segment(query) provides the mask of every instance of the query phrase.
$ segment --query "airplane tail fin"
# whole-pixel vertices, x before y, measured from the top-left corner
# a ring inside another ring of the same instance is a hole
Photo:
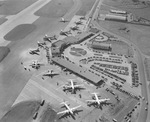
[[[64,101],[59,104],[67,104],[69,102],[64,100],[62,100]]]
[[[100,93],[94,92],[92,93],[90,93],[96,95]]]

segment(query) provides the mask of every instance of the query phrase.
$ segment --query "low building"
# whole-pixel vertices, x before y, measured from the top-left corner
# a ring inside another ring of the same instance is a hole
[[[112,50],[111,45],[111,44],[99,42],[100,41],[93,41],[91,44],[91,48],[101,50],[111,51]]]
[[[127,16],[120,15],[110,14],[106,14],[105,16],[105,20],[109,20],[122,21],[127,21]]]

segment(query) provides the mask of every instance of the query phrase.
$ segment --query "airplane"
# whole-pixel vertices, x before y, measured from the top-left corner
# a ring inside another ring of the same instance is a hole
[[[70,21],[63,19],[65,18],[61,18],[60,22],[65,22],[63,23],[68,22]]]
[[[55,71],[51,70],[48,70],[48,72],[44,74],[43,75],[43,76],[47,76],[52,78],[57,75],[60,75],[57,73],[52,73]]]
[[[38,112],[36,112],[33,116],[34,121],[37,117],[38,115]]]
[[[85,20],[86,19],[85,16],[83,16],[79,18],[81,19],[79,20]]]
[[[40,104],[40,106],[43,106],[45,104],[45,100],[42,100]]]
[[[67,31],[62,31],[61,29],[60,35],[68,36],[68,34],[71,34],[71,30]]]
[[[37,45],[38,43],[38,47],[43,48],[45,47],[43,46],[47,44],[44,42],[39,42],[38,40]]]
[[[107,104],[106,102],[111,99],[107,98],[103,99],[99,99],[99,95],[98,97],[97,93],[91,93],[95,96],[92,97],[93,100],[85,100],[89,103],[92,103],[87,105],[89,106],[94,105],[94,107],[100,107],[98,108],[102,109],[102,106],[101,105],[106,103]],[[108,104],[110,104],[109,102]]]
[[[74,23],[77,25],[81,25],[84,24],[80,21]]]
[[[69,116],[71,116],[75,121],[75,115],[84,110],[75,110],[80,107],[81,107],[81,105],[71,108],[69,107],[69,103],[68,105],[66,100],[65,102],[60,103],[65,105],[60,108],[63,108],[68,109],[57,113],[57,115],[62,114],[63,114],[59,119]]]
[[[34,55],[34,54],[39,55],[38,51],[39,52],[40,52],[39,48],[38,48],[34,50],[30,50],[29,53],[29,54]]]
[[[73,82],[73,79],[69,79],[70,81],[68,86],[68,84],[63,87],[64,88],[63,91],[68,91],[74,94],[76,94],[76,91],[79,90],[86,89],[84,88],[80,87],[84,85],[83,84],[79,85],[75,84],[75,82]]]
[[[43,64],[44,66],[44,64],[37,61],[33,61],[31,65],[28,66],[32,66],[31,67],[38,70]]]
[[[56,35],[49,37],[46,35],[45,36],[43,39],[45,41],[47,41],[51,43],[53,39],[54,40],[57,40]]]
[[[79,30],[79,27],[77,26],[73,26],[75,27],[70,27],[71,30],[76,31],[74,30]]]

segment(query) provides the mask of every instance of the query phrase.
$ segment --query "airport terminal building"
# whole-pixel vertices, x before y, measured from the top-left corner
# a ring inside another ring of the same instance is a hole
[[[63,40],[60,40],[52,44],[51,50],[52,54],[52,59],[53,63],[57,64],[58,65],[63,68],[67,68],[67,70],[68,70],[79,76],[95,85],[98,85],[102,80],[102,78],[99,73],[96,73],[93,69],[89,69],[82,66],[83,65],[78,65],[74,62],[70,60],[68,59],[70,58],[68,58],[63,55],[63,51],[69,46],[75,44],[80,44],[82,42],[88,40],[86,39],[90,39],[94,38],[94,36],[95,34],[91,32],[86,32],[76,37],[67,37]]]

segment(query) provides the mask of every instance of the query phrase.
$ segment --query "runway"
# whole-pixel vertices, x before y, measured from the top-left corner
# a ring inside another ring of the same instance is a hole
[[[17,42],[12,42],[10,43],[9,41],[3,42],[0,43],[6,45],[8,44],[8,46],[11,50],[11,51],[7,57],[1,62],[0,67],[0,71],[2,71],[0,75],[0,90],[1,94],[0,99],[0,117],[9,109],[23,88],[28,80],[30,79],[33,73],[34,72],[28,72],[24,70],[22,65],[20,63],[22,60],[23,62],[27,60],[30,62],[32,61],[32,56],[28,57],[28,55],[25,56],[21,55],[28,51],[28,49],[32,47],[36,47],[36,44],[37,40],[41,40],[43,36],[47,33],[51,34],[53,32],[58,32],[66,26],[66,24],[62,23],[61,24],[57,18],[49,19],[51,18],[41,18],[35,21],[35,18],[34,18],[35,16],[27,12],[27,11],[33,12],[46,4],[49,0],[46,0],[46,2],[40,0],[34,4],[36,6],[36,10],[33,5],[29,8],[25,8],[28,9],[24,11],[27,16],[27,17],[32,16],[33,16],[34,19],[32,19],[31,18],[30,22],[36,21],[33,23],[39,26],[38,27],[32,34],[28,35],[28,37]],[[24,22],[24,18],[22,21],[20,17],[20,19],[18,15],[19,21],[14,17],[12,23],[9,19],[5,27],[5,30],[1,34],[1,40],[5,41],[4,40],[2,37],[6,33],[10,31],[9,29],[10,29],[15,26],[15,23],[20,22]],[[79,8],[75,5],[79,5],[75,2],[78,2],[78,0],[74,0],[75,4],[74,3],[73,8]],[[74,9],[73,11],[73,15],[69,10],[70,16],[68,13],[68,17],[72,18],[74,15]],[[9,24],[12,26],[8,29],[8,28],[6,28],[8,23]],[[39,25],[38,24],[42,22],[44,22],[43,24]],[[4,25],[1,26],[1,31],[4,26]],[[29,18],[26,18],[27,21],[25,22],[29,22],[27,19]],[[42,5],[39,3],[43,3]],[[24,15],[19,15],[22,16]],[[13,21],[15,22],[14,24]]]
[[[31,24],[39,18],[39,17],[34,15],[34,13],[45,5],[52,0],[38,0],[38,1],[34,3],[30,6],[22,11],[15,15],[13,15],[6,17],[8,20],[0,26],[0,46],[5,46],[10,43],[9,41],[5,41],[5,39],[3,37],[11,30],[17,26],[21,24]]]
[[[31,62],[33,59],[31,55],[30,57],[27,53],[27,49],[28,50],[31,48],[36,48],[37,46],[37,40],[40,41],[46,33],[47,34],[57,34],[66,27],[66,23],[60,23],[58,18],[44,18],[40,17],[38,20],[36,15],[32,15],[32,12],[34,12],[47,3],[45,2],[40,2],[43,0],[39,0],[39,1],[35,3],[19,13],[17,15],[21,13],[21,12],[25,12],[25,13],[27,17],[31,16],[34,18],[29,21],[26,18],[26,23],[34,21],[33,24],[37,25],[37,29],[31,34],[26,38],[15,42],[12,42],[6,41],[1,37],[2,42],[0,42],[1,45],[7,45],[11,50],[11,51],[7,57],[1,62],[0,67],[1,74],[0,75],[0,93],[1,91],[0,100],[0,117],[4,115],[9,109],[15,101],[15,100],[18,96],[24,87],[27,82],[31,77],[33,74],[33,72],[29,72],[24,70],[23,65],[19,64],[22,62],[26,61]],[[73,3],[72,9],[65,14],[68,19],[72,18],[76,12],[80,9],[81,5],[80,4],[80,0],[73,0],[74,4]],[[8,18],[13,20],[12,22],[8,21],[6,25],[9,24],[11,25],[11,28],[7,28],[6,27],[1,36],[5,35],[5,33],[9,32],[12,27],[14,27],[15,23],[15,21],[21,22],[23,22],[19,16],[18,17],[19,21],[14,17],[16,16],[12,16]],[[3,24],[0,28],[2,31],[2,27],[4,27],[4,25]],[[31,13],[26,12],[30,10]],[[35,10],[34,6],[35,4],[36,8]],[[43,3],[42,5],[38,3]],[[20,17],[22,16],[24,15],[20,15]],[[37,6],[39,5],[40,7]]]

